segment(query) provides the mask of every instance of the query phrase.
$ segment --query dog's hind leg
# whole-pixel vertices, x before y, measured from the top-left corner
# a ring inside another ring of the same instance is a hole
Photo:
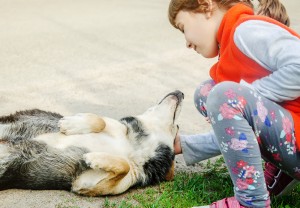
[[[62,118],[59,122],[60,132],[65,134],[68,135],[81,134],[94,133],[98,133],[102,131],[105,128],[106,124],[104,120],[99,116],[95,114],[87,113],[81,113],[73,116],[67,116]]]
[[[130,166],[127,160],[121,157],[106,153],[98,152],[94,152],[90,153],[86,153],[83,157],[87,165],[91,167],[93,170],[89,172],[82,174],[73,184],[72,190],[77,193],[86,195],[91,196],[95,196],[113,194],[119,194],[125,191],[132,186],[135,182],[134,178],[130,171]],[[99,178],[91,176],[96,173],[95,172],[99,174]],[[93,183],[90,181],[94,179]]]

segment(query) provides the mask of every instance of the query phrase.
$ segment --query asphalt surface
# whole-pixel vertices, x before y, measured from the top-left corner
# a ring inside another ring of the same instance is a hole
[[[167,18],[168,0],[153,0],[149,1],[131,0],[112,0],[108,1],[98,0],[1,0],[0,13],[0,115],[5,115],[20,110],[35,108],[51,111],[58,112],[64,115],[70,115],[80,112],[90,112],[119,119],[124,116],[139,114],[156,103],[168,93],[174,90],[178,89],[184,92],[185,98],[183,109],[179,120],[181,132],[188,133],[197,133],[209,130],[209,126],[197,112],[193,103],[193,94],[197,84],[207,79],[210,66],[217,60],[213,59],[207,60],[190,50],[186,49],[183,35],[170,26]],[[81,197],[65,191],[0,190],[0,208],[21,208],[28,207],[32,208],[75,207],[103,207],[104,197],[93,198]],[[300,33],[300,18],[299,14],[300,0],[286,0],[284,2],[291,17],[292,27]],[[177,170],[196,170],[197,167],[185,167],[182,158],[178,157]],[[113,201],[123,199],[126,194],[108,198]]]

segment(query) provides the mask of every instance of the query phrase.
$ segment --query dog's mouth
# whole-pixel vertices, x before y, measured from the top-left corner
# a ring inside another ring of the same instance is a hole
[[[175,91],[170,93],[165,96],[159,103],[160,104],[167,98],[172,97],[170,98],[175,98],[176,100],[176,104],[173,116],[173,123],[174,123],[177,117],[179,111],[178,110],[178,109],[184,98],[184,94],[181,91],[177,90]]]

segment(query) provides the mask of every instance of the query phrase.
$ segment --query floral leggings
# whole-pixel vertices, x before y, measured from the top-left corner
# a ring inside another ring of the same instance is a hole
[[[269,196],[265,183],[261,158],[271,162],[288,174],[296,179],[300,179],[300,153],[296,151],[293,120],[289,112],[277,104],[265,98],[254,90],[246,86],[233,82],[223,82],[216,85],[211,79],[201,84],[195,91],[195,105],[199,112],[206,117],[209,117],[222,154],[234,185],[235,196],[242,205],[249,207],[268,207],[270,203]]]

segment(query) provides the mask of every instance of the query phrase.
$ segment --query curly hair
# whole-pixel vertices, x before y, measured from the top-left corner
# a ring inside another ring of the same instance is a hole
[[[169,6],[168,16],[171,24],[176,28],[175,19],[179,11],[183,10],[184,11],[191,11],[197,13],[197,12],[202,13],[209,11],[209,7],[212,0],[171,0]],[[272,18],[288,26],[290,25],[290,21],[285,8],[278,0],[259,0],[259,5],[257,14],[267,16]],[[252,8],[253,8],[253,4],[252,4],[251,0],[213,0],[217,5],[220,8],[227,10],[233,6],[238,3],[242,3]]]

